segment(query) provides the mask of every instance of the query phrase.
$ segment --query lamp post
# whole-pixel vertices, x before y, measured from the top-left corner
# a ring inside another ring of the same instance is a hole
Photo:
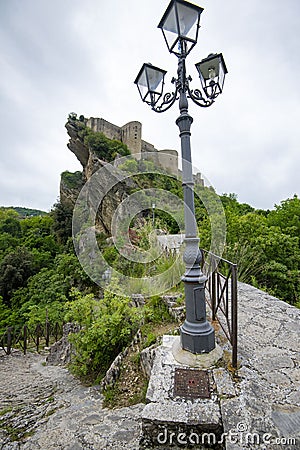
[[[147,63],[143,65],[135,80],[142,100],[149,105],[156,112],[163,112],[169,109],[178,99],[180,114],[175,123],[179,128],[181,141],[182,163],[182,183],[184,195],[185,239],[185,249],[183,258],[186,268],[183,278],[185,289],[186,318],[180,329],[181,348],[195,354],[208,353],[215,348],[215,337],[213,328],[206,319],[205,285],[206,277],[202,272],[201,267],[202,256],[198,246],[200,241],[197,235],[197,226],[195,217],[194,196],[194,186],[191,157],[190,131],[193,120],[188,111],[188,98],[201,107],[210,107],[218,95],[222,93],[225,75],[227,70],[222,54],[211,54],[196,65],[203,90],[190,88],[191,77],[186,75],[186,57],[196,44],[200,25],[200,18],[203,8],[183,0],[171,0],[158,26],[162,30],[169,52],[175,54],[178,59],[177,78],[173,78],[172,82],[175,87],[173,92],[163,94],[164,88],[166,71]]]

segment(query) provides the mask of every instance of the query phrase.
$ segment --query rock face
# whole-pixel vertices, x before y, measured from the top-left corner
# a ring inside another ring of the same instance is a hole
[[[90,193],[90,203],[98,205],[99,199],[103,198],[97,211],[96,226],[97,231],[109,235],[111,227],[112,217],[119,205],[129,194],[132,189],[138,186],[130,179],[126,178],[125,180],[119,181],[116,174],[115,180],[110,170],[105,170],[107,162],[100,159],[91,148],[86,145],[80,134],[81,129],[77,120],[68,120],[66,127],[69,137],[68,148],[72,151],[83,167],[80,183],[78,179],[78,171],[74,174],[67,172],[62,174],[60,186],[60,200],[63,206],[74,207],[79,194],[84,184],[90,180],[94,173],[103,168],[96,183],[93,183],[93,189]]]
[[[87,165],[89,157],[89,151],[88,149],[81,139],[78,134],[78,129],[76,126],[76,122],[74,121],[68,121],[66,125],[67,130],[70,138],[69,142],[67,145],[69,149],[73,152],[84,168]]]
[[[75,324],[70,323],[66,323],[63,327],[63,335],[61,339],[53,344],[50,348],[50,352],[47,358],[47,363],[53,365],[66,365],[70,363],[72,354],[72,346],[68,338],[69,333],[79,333],[79,326]]]

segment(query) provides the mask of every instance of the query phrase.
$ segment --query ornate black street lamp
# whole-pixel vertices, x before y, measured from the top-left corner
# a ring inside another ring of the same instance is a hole
[[[215,337],[213,328],[206,319],[205,284],[206,278],[201,269],[202,256],[199,247],[199,241],[195,216],[194,199],[194,185],[191,160],[190,130],[193,119],[188,113],[188,98],[201,107],[210,107],[218,95],[222,93],[225,75],[227,70],[222,54],[211,54],[196,65],[203,90],[190,88],[191,77],[186,75],[186,57],[197,42],[200,23],[200,18],[203,8],[183,0],[171,0],[158,26],[162,31],[170,53],[174,53],[178,58],[178,65],[177,78],[173,78],[171,82],[175,85],[174,92],[163,94],[166,71],[158,68],[148,63],[143,65],[135,81],[143,101],[150,105],[155,112],[163,112],[169,109],[178,98],[180,114],[176,121],[180,131],[182,158],[182,184],[184,193],[185,215],[185,250],[183,258],[186,266],[186,270],[183,279],[185,286],[186,318],[180,329],[181,344],[182,348],[196,354],[207,353],[215,349]]]

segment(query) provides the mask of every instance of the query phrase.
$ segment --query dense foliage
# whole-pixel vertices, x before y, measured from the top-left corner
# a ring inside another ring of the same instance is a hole
[[[264,289],[275,296],[293,305],[300,307],[300,200],[297,196],[283,201],[271,211],[249,210],[249,205],[240,205],[234,197],[223,196],[227,222],[227,239],[226,254],[227,258],[236,261],[239,266],[239,279]]]
[[[94,287],[81,267],[69,244],[67,238],[63,244],[60,238],[64,228],[65,221],[58,221],[60,207],[55,207],[51,213],[43,216],[34,216],[21,219],[14,210],[0,208],[0,295],[2,307],[0,318],[0,331],[7,325],[21,325],[27,321],[36,323],[40,320],[44,320],[47,312],[49,319],[63,321],[64,315],[61,305],[68,300],[73,287],[77,287],[83,291],[92,291]]]
[[[62,183],[64,183],[66,187],[72,190],[73,189],[78,190],[82,188],[83,184],[82,176],[82,172],[78,171],[74,172],[64,171],[61,175],[61,179]]]
[[[45,317],[47,311],[49,318],[63,320],[65,313],[61,305],[70,300],[71,291],[74,287],[80,290],[84,295],[92,292],[99,294],[99,288],[92,283],[81,267],[73,250],[71,239],[71,212],[58,203],[48,215],[21,218],[13,209],[0,208],[0,293],[2,306],[0,320],[1,329],[9,322],[22,324],[25,320],[36,321]],[[264,289],[291,304],[299,306],[300,282],[300,245],[299,241],[300,225],[300,201],[297,196],[283,201],[271,211],[256,210],[248,205],[239,203],[234,195],[222,195],[221,199],[225,210],[227,226],[227,239],[224,257],[238,263],[239,279]],[[157,261],[155,265],[135,263],[119,255],[117,249],[102,237],[101,244],[106,260],[119,271],[136,277],[149,276],[166,270],[173,261],[167,256]],[[135,224],[135,236],[137,245],[144,249],[148,248],[152,227],[152,211],[148,210],[149,220],[139,218]],[[203,247],[210,248],[210,220],[201,201],[197,200],[196,210]],[[155,217],[155,226],[168,232],[174,232],[174,225],[167,212]]]
[[[104,375],[114,357],[118,355],[130,342],[137,331],[141,323],[142,311],[136,308],[130,306],[130,298],[126,297],[118,296],[106,291],[103,298],[97,301],[90,295],[82,296],[78,293],[73,301],[67,303],[66,306],[67,311],[66,316],[66,320],[80,324],[81,328],[79,333],[73,334],[72,341],[75,346],[76,351],[72,366],[73,371],[80,376],[96,379]]]

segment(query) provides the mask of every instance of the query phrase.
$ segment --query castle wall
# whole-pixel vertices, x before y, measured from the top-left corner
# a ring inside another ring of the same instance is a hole
[[[147,142],[143,140],[141,142],[141,148],[142,152],[155,152],[159,151],[154,147],[154,145]]]
[[[154,146],[154,145],[142,140],[142,151],[143,159],[150,161],[151,161],[157,166],[159,165],[158,152],[158,151]]]
[[[158,152],[158,161],[161,166],[164,167],[173,174],[177,176],[178,174],[178,154],[176,150],[172,150],[166,149]]]
[[[102,132],[108,138],[113,140],[115,139],[121,141],[122,141],[122,132],[121,128],[109,122],[102,118],[96,118],[90,117],[87,122],[87,126],[91,128],[94,132]]]
[[[195,184],[197,184],[201,186],[204,186],[204,181],[201,175],[202,174],[198,172],[198,174],[197,172],[194,176],[194,180]]]

